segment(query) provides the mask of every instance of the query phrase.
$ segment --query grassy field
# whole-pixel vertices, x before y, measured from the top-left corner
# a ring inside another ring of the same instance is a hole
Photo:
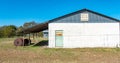
[[[38,46],[31,46],[33,45],[29,46],[21,47],[15,47],[13,44],[13,40],[16,38],[3,38],[1,39],[0,37],[0,63],[120,63],[120,49],[118,48],[80,48],[70,49],[54,48],[49,48]]]

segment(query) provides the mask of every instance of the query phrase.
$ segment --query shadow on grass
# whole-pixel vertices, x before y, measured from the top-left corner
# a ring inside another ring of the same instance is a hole
[[[48,40],[45,40],[41,41],[33,45],[34,46],[48,46]]]
[[[29,45],[34,45],[36,43],[32,43]]]

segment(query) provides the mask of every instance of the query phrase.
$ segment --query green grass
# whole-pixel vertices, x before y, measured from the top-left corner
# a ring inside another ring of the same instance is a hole
[[[17,38],[0,38],[0,42],[6,42],[4,43],[9,42],[15,40]]]
[[[38,46],[34,47],[31,45],[32,46],[19,47],[15,47],[13,44],[13,42],[15,38],[2,38],[1,40],[0,38],[1,43],[0,41],[0,63],[120,63],[120,48],[73,48],[75,49],[69,48],[71,49],[66,48],[62,49],[64,48],[49,48]]]

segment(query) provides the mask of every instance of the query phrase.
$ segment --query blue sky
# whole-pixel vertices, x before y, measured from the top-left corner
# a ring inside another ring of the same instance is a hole
[[[120,0],[0,0],[0,26],[7,25],[13,25],[20,26],[24,24],[25,22],[36,21],[38,23],[44,22],[51,19],[67,14],[81,9],[85,8],[96,11],[97,12],[110,16],[115,18],[120,19]]]

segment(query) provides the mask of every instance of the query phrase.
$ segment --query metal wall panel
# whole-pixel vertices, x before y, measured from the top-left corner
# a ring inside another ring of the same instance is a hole
[[[81,13],[79,13],[75,14],[65,17],[62,18],[51,22],[52,23],[116,23],[116,21],[102,16],[92,13],[92,12],[85,11],[83,12],[82,13],[88,13],[89,15],[89,21],[85,22],[81,21],[80,19],[80,15]]]
[[[63,30],[63,48],[77,48],[81,47],[79,48],[86,47],[116,47],[120,44],[119,41],[120,40],[119,33],[119,23],[67,23],[67,26],[66,23],[50,23],[49,26],[49,46],[50,48],[54,48],[55,46],[55,31],[58,30]]]

